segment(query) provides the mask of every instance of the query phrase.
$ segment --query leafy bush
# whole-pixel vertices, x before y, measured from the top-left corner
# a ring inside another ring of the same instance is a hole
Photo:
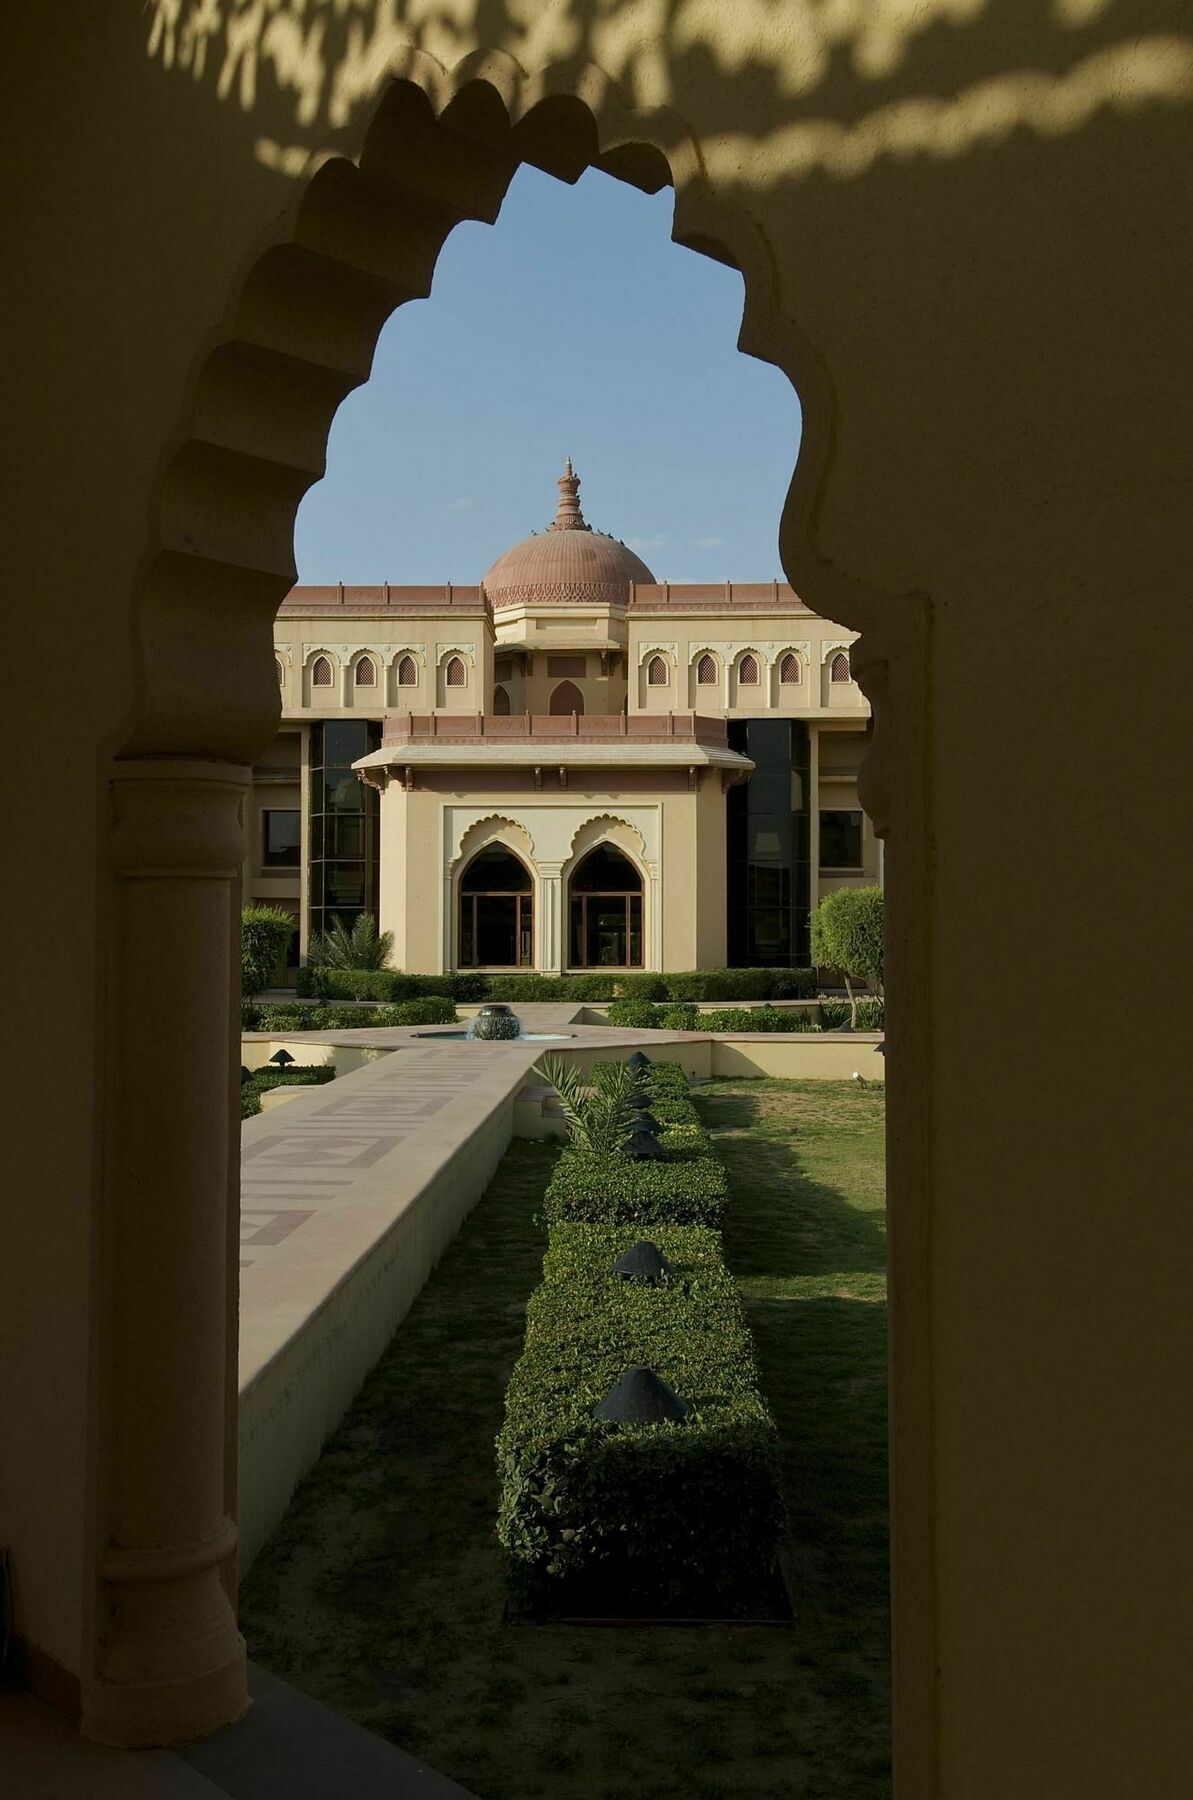
[[[656,1004],[645,998],[627,997],[614,1000],[607,1009],[607,1020],[610,1025],[630,1029],[651,1029],[655,1027],[661,1010]]]
[[[385,969],[392,951],[394,938],[392,932],[379,932],[376,919],[371,913],[361,912],[349,928],[339,916],[334,916],[330,928],[321,935],[316,934],[311,941],[308,952],[308,962],[316,966],[339,971],[380,971]]]
[[[840,1030],[850,1023],[851,1013],[851,1002],[822,997],[818,1003],[818,1012],[820,1020],[820,1030]]]
[[[243,1083],[240,1090],[242,1119],[261,1113],[261,1093],[280,1086],[301,1085],[321,1085],[334,1079],[334,1069],[329,1065],[303,1065],[295,1063],[282,1068],[267,1065],[255,1071],[248,1082]]]
[[[657,1022],[660,1029],[676,1031],[690,1031],[704,1028],[699,1010],[694,1002],[676,1002],[660,1009]]]
[[[682,1160],[670,1153],[665,1160],[639,1162],[622,1155],[597,1155],[568,1147],[559,1158],[544,1197],[544,1213],[549,1225],[570,1222],[650,1225],[668,1223],[718,1227],[728,1193],[725,1172],[719,1160],[709,1157]]]
[[[775,1000],[809,998],[815,997],[817,985],[816,971],[812,968],[790,968],[771,970],[772,983],[768,998]]]
[[[247,905],[242,910],[241,959],[241,996],[249,998],[269,985],[271,978],[280,971],[294,928],[293,916],[277,908],[260,905]]]
[[[615,975],[612,982],[612,994],[617,999],[628,998],[658,1001],[667,999],[667,978],[660,973],[634,972],[624,971]]]
[[[762,1000],[769,997],[773,985],[774,971],[767,969],[706,969],[665,975],[668,998],[673,1001]]]
[[[812,916],[812,949],[817,965],[839,969],[844,976],[850,1000],[852,1026],[857,1027],[857,1013],[852,981],[875,982],[881,988],[884,966],[884,905],[882,888],[872,886],[832,891],[819,902]]]
[[[702,1021],[704,1030],[720,1032],[758,1032],[785,1033],[808,1032],[820,1029],[816,1017],[806,1012],[768,1006],[753,1008],[725,1008],[705,1014]]]
[[[605,1078],[598,1086],[587,1087],[578,1069],[558,1056],[546,1055],[534,1067],[533,1072],[556,1089],[564,1116],[570,1142],[579,1149],[594,1155],[617,1157],[631,1138],[637,1085],[626,1064],[610,1065]]]
[[[428,995],[424,998],[405,1001],[395,1005],[308,1005],[285,1002],[242,1010],[242,1029],[288,1034],[309,1030],[379,1029],[383,1027],[446,1024],[454,1022],[457,1016],[454,1003],[445,996]],[[249,1015],[256,1019],[250,1026],[246,1021]]]
[[[860,1030],[883,1030],[885,1022],[884,1000],[880,998],[865,998],[857,1000],[857,1025]]]
[[[496,1446],[502,1490],[498,1527],[515,1586],[525,1597],[575,1603],[600,1611],[635,1605],[701,1612],[718,1604],[745,1609],[772,1571],[783,1520],[775,1426],[759,1391],[751,1338],[715,1231],[657,1226],[651,1236],[675,1267],[671,1283],[649,1289],[613,1276],[612,1263],[638,1237],[638,1229],[559,1225],[552,1231],[542,1284],[528,1304],[525,1346],[507,1390],[505,1419]],[[593,1409],[633,1364],[651,1366],[694,1410],[682,1423],[610,1424],[592,1418]]]

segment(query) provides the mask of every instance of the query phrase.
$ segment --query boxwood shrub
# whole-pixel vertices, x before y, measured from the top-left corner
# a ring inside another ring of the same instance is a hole
[[[775,1426],[758,1387],[753,1347],[734,1284],[723,1263],[719,1233],[702,1229],[655,1225],[650,1235],[674,1266],[673,1282],[653,1289],[625,1282],[610,1272],[615,1258],[639,1237],[638,1226],[557,1225],[551,1234],[542,1283],[528,1304],[525,1347],[511,1378],[497,1451],[501,1490],[498,1535],[507,1552],[514,1591],[527,1601],[602,1614],[637,1607],[675,1612],[748,1611],[773,1570],[783,1516]],[[652,1367],[694,1410],[681,1424],[618,1425],[595,1421],[592,1409],[635,1363]]]
[[[665,1160],[638,1162],[624,1156],[601,1156],[568,1147],[559,1157],[544,1196],[544,1214],[549,1225],[574,1222],[649,1226],[666,1223],[719,1227],[727,1196],[726,1176],[720,1160],[710,1156],[686,1157],[671,1150]]]
[[[497,1000],[508,1002],[605,1002],[620,999],[681,1002],[759,1000],[815,996],[816,977],[813,969],[718,969],[663,973],[613,970],[557,975],[532,972],[491,975],[466,970],[436,974],[413,974],[391,970],[334,970],[309,966],[297,970],[296,997],[301,999],[400,1001],[443,993],[462,1005]]]
[[[453,1023],[457,1016],[454,1003],[444,995],[430,995],[392,1005],[320,1005],[285,1002],[271,1005],[242,1006],[242,1030],[277,1033],[294,1033],[309,1030],[337,1030]]]
[[[241,1120],[261,1113],[261,1094],[268,1089],[294,1085],[305,1086],[322,1085],[334,1079],[334,1069],[329,1065],[303,1065],[295,1063],[282,1068],[267,1065],[255,1071],[247,1082],[241,1084]]]

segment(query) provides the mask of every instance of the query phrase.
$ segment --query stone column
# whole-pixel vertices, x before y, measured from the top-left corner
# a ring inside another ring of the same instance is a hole
[[[105,1080],[108,1124],[97,1260],[100,1297],[95,1333],[98,1407],[94,1460],[97,1601],[94,1643],[84,1665],[82,1728],[89,1737],[124,1747],[176,1743],[222,1726],[248,1709],[244,1650],[234,1611],[239,1132],[235,1120],[240,872],[249,770],[224,764],[149,759],[116,764],[112,779],[112,946],[107,974],[111,1024]]]
[[[543,972],[558,973],[565,967],[567,962],[567,949],[565,941],[566,921],[563,917],[561,863],[538,863],[538,914],[536,957],[537,967]]]

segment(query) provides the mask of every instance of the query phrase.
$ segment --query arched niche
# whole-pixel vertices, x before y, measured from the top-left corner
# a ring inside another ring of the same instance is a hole
[[[555,716],[583,716],[585,708],[583,695],[580,689],[571,681],[565,680],[556,687],[551,694],[549,702],[549,714]]]

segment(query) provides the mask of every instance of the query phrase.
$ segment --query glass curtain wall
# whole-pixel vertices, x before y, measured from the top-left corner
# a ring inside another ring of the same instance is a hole
[[[810,965],[810,742],[807,724],[799,720],[730,720],[728,727],[729,747],[749,757],[757,767],[747,782],[730,788],[727,797],[727,896],[728,958],[731,967]]]
[[[323,933],[338,916],[349,929],[361,913],[379,914],[379,793],[359,780],[352,767],[353,762],[381,747],[381,725],[377,721],[319,721],[310,728],[309,896],[311,936]]]

